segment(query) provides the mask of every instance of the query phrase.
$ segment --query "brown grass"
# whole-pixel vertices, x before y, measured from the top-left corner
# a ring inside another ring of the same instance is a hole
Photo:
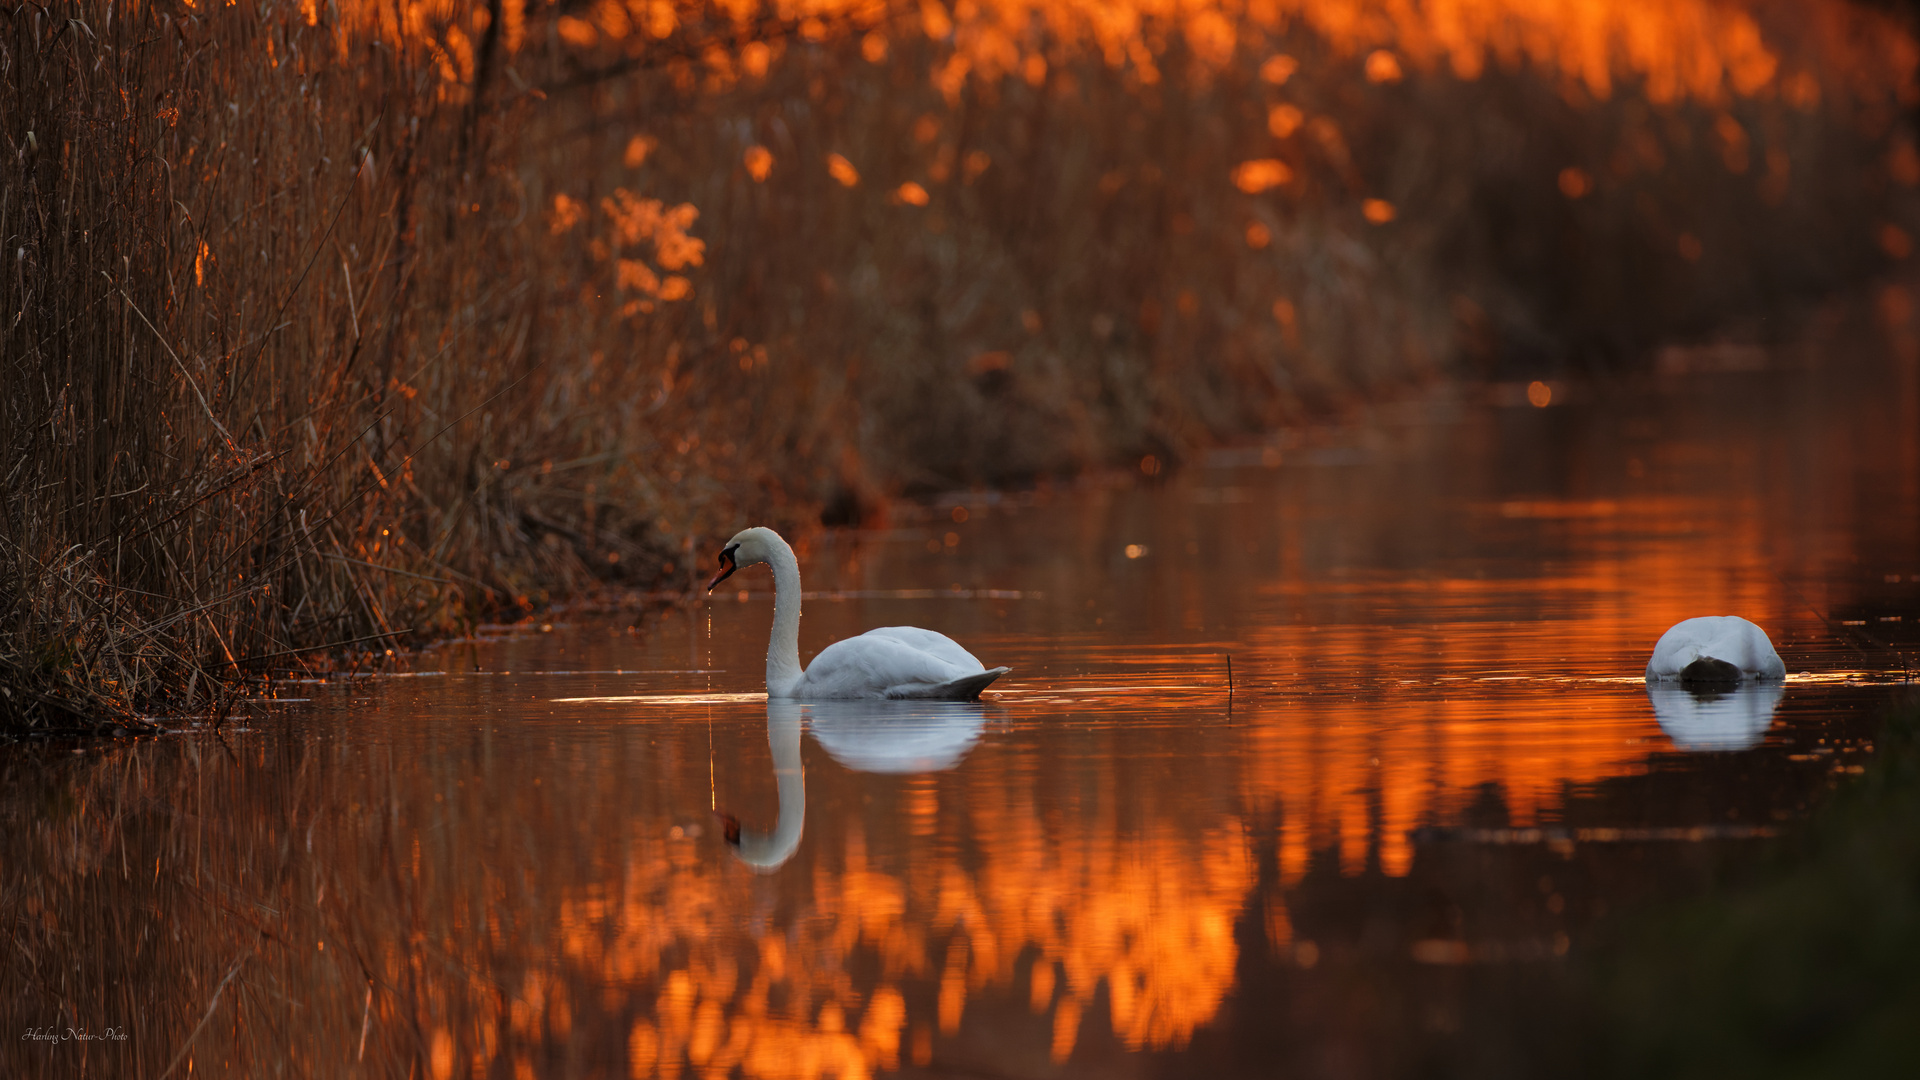
[[[514,111],[510,102],[484,115],[440,102],[416,55],[364,41],[337,57],[324,31],[244,7],[194,15],[83,4],[8,13],[6,133],[28,167],[0,191],[0,226],[18,252],[5,285],[7,387],[4,648],[10,726],[37,728],[124,724],[136,713],[205,711],[238,676],[288,662],[295,649],[446,632],[493,610],[523,608],[596,580],[585,566],[624,555],[651,574],[643,525],[668,499],[635,497],[632,458],[655,451],[651,428],[621,404],[582,417],[577,397],[590,391],[622,404],[644,401],[639,370],[609,371],[589,388],[578,366],[549,365],[548,354],[583,343],[542,283],[549,267],[527,250],[545,231],[478,221],[467,200],[498,206],[516,180],[477,144]],[[514,460],[553,463],[538,491],[525,494]]]
[[[414,642],[600,586],[686,580],[689,558],[749,517],[787,528],[880,515],[889,497],[957,486],[1026,483],[1088,467],[1162,461],[1439,373],[1541,374],[1631,366],[1650,346],[1856,279],[1913,246],[1910,38],[1883,20],[1834,3],[1755,5],[1780,72],[1760,91],[1661,98],[1648,75],[1623,74],[1605,98],[1550,66],[1496,62],[1470,80],[1411,50],[1398,81],[1363,77],[1372,43],[1326,39],[1311,21],[1240,20],[1230,49],[1149,15],[1137,30],[1140,56],[1114,62],[1059,21],[1018,39],[1027,63],[935,84],[979,43],[975,25],[936,40],[921,6],[830,6],[816,23],[686,3],[665,40],[609,25],[611,7],[446,4],[392,26],[393,6],[58,2],[0,12],[0,135],[17,165],[1,175],[0,393],[0,674],[7,728],[123,726],[139,715],[217,711],[222,693],[318,648]],[[1229,179],[1257,158],[1283,162],[1288,182],[1248,194]],[[1284,84],[1260,75],[1279,52],[1298,62]],[[1273,134],[1272,109],[1300,108],[1299,130]]]

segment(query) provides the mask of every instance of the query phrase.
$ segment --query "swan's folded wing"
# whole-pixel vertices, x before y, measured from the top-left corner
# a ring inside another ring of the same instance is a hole
[[[876,631],[830,644],[813,658],[806,668],[798,696],[837,698],[897,696],[901,688],[939,685],[980,670],[977,660],[964,667],[941,654],[923,648],[890,632]],[[967,660],[973,659],[948,639],[928,631],[918,632],[941,640]],[[885,628],[894,631],[913,628]]]
[[[873,629],[860,637],[865,638],[881,637],[893,640],[940,659],[960,669],[956,674],[973,673],[984,670],[984,665],[973,655],[947,635],[913,626],[891,626]]]
[[[1717,628],[1712,641],[1702,647],[1703,653],[1729,662],[1748,675],[1763,678],[1779,678],[1784,676],[1784,666],[1763,630],[1754,624],[1743,619],[1732,618],[1726,620]]]

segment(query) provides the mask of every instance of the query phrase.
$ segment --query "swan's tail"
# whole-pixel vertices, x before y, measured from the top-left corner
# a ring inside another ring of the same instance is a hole
[[[1000,676],[1010,671],[1009,667],[1001,666],[978,673],[957,678],[944,683],[914,688],[911,692],[889,692],[889,697],[941,700],[968,701],[977,699],[981,692]]]

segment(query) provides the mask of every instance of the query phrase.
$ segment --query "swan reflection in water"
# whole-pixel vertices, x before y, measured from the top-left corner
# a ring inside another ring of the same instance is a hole
[[[740,859],[758,872],[773,872],[793,856],[801,840],[805,814],[805,784],[801,758],[801,734],[804,725],[834,760],[853,770],[893,775],[952,769],[977,742],[986,720],[986,707],[977,703],[873,701],[853,700],[804,703],[770,698],[767,703],[768,735],[778,790],[778,815],[772,831],[747,830],[733,814],[719,813],[725,838]]]
[[[1690,751],[1723,751],[1748,749],[1763,741],[1785,690],[1780,682],[1745,683],[1710,691],[1649,684],[1647,690],[1657,721],[1678,749]]]

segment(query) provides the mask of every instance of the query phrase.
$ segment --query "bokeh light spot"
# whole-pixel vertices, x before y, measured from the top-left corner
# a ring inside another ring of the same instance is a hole
[[[826,158],[828,171],[832,178],[843,186],[851,188],[859,184],[860,174],[848,159],[837,153],[829,153]]]
[[[773,154],[763,146],[756,145],[748,147],[743,157],[746,169],[755,182],[764,182],[770,173],[773,163]]]
[[[1254,159],[1243,163],[1234,169],[1231,179],[1236,187],[1249,194],[1256,194],[1287,183],[1292,178],[1292,171],[1286,164],[1276,159]]]
[[[1399,82],[1404,76],[1401,64],[1393,52],[1383,49],[1378,49],[1369,54],[1365,63],[1366,78],[1371,82],[1379,84]]]

